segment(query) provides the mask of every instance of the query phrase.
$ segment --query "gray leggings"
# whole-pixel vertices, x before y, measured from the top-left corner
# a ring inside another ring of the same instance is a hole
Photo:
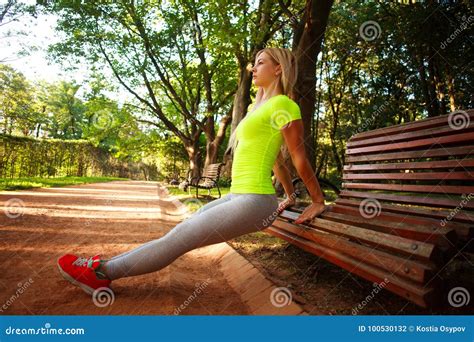
[[[161,238],[154,240],[132,250],[114,257],[106,262],[102,268],[107,277],[112,280],[125,277],[134,276],[157,271],[172,263],[175,259],[189,251],[201,247],[226,241],[239,236],[264,229],[271,225],[277,216],[278,200],[275,194],[229,193],[221,198],[208,203],[193,214],[177,225]]]

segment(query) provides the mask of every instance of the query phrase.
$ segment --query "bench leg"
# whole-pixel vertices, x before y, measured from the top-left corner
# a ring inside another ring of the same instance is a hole
[[[218,192],[219,193],[219,197],[217,198],[221,198],[221,194],[219,186],[217,186]]]
[[[199,187],[197,185],[196,187],[196,198],[198,198],[198,191]]]

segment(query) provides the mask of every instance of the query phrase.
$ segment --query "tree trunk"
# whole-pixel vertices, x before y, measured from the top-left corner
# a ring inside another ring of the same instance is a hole
[[[430,98],[430,104],[432,108],[432,111],[430,117],[433,116],[438,116],[440,112],[440,108],[437,96],[436,88],[435,69],[434,60],[435,59],[431,58],[428,60],[428,64],[429,78],[428,87]],[[431,52],[431,47],[430,50]]]
[[[230,111],[221,119],[217,134],[215,133],[214,124],[214,120],[208,120],[206,124],[206,130],[205,132],[207,140],[206,149],[206,155],[204,165],[206,167],[211,164],[218,162],[217,160],[219,147],[220,147],[224,139],[226,130],[229,125],[232,121],[232,117],[233,107],[231,107]]]
[[[316,67],[317,57],[321,49],[322,42],[327,25],[329,14],[333,4],[333,0],[307,0],[306,7],[302,21],[296,30],[293,45],[293,49],[296,55],[297,61],[299,67],[298,76],[295,86],[296,103],[297,101],[300,107],[304,126],[304,136],[306,153],[311,165],[315,165],[315,142],[312,138],[311,129],[312,118],[314,114],[315,103],[316,73]]]
[[[246,113],[247,113],[247,109],[251,102],[250,97],[250,91],[252,82],[251,73],[247,68],[247,60],[243,60],[239,62],[240,73],[238,89],[234,98],[232,114],[231,130],[231,134],[234,132],[237,126],[243,118]],[[233,153],[229,153],[224,156],[224,161],[225,165],[222,170],[223,174],[227,175],[229,178],[231,175],[232,161]]]
[[[438,101],[440,107],[440,111],[439,115],[442,115],[447,113],[446,105],[445,100],[445,96],[444,81],[443,83],[444,78],[442,75],[441,68],[441,64],[438,58],[434,57],[433,56],[434,70],[434,75],[435,87],[437,96],[436,97]]]
[[[425,107],[428,113],[428,117],[432,117],[436,115],[433,112],[433,108],[431,104],[431,100],[428,83],[426,69],[424,63],[424,59],[423,54],[420,53],[421,54],[417,55],[418,58],[419,70],[421,86],[425,103]]]
[[[452,75],[451,69],[447,63],[446,66],[446,75],[448,88],[448,92],[450,107],[450,111],[453,112],[456,110],[455,99],[454,79]]]
[[[186,150],[189,158],[189,167],[192,171],[191,173],[191,177],[199,177],[200,175],[199,148],[198,150],[199,143],[198,145],[198,140],[192,144],[184,146]]]

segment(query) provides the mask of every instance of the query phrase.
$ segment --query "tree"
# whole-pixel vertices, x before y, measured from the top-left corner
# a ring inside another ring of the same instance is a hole
[[[197,174],[199,170],[197,159],[199,137],[204,132],[207,139],[206,163],[213,163],[216,158],[216,152],[223,139],[226,127],[230,123],[231,101],[236,89],[233,79],[234,67],[224,43],[217,38],[222,37],[218,30],[220,25],[205,3],[194,3],[185,1],[162,3],[155,1],[140,2],[120,1],[112,3],[105,1],[89,2],[81,4],[75,1],[58,1],[49,5],[48,10],[59,15],[58,29],[66,35],[66,39],[51,48],[51,52],[59,59],[72,57],[81,58],[98,65],[105,63],[112,71],[119,83],[136,98],[140,106],[151,114],[151,119],[141,117],[140,121],[159,128],[164,127],[178,137],[183,143],[189,156],[191,169]],[[215,122],[219,122],[219,126],[216,130]]]
[[[48,119],[47,125],[46,129],[49,137],[61,139],[78,139],[82,137],[82,132],[85,119],[85,115],[86,107],[81,99],[77,95],[81,86],[72,82],[60,81],[55,84],[43,84],[43,94],[47,93],[43,98],[45,109],[45,113]]]
[[[31,116],[33,95],[31,86],[23,74],[19,73],[9,66],[0,64],[0,123],[4,134],[11,134],[17,131],[21,131],[24,135],[28,135],[29,130],[35,125],[35,118]]]

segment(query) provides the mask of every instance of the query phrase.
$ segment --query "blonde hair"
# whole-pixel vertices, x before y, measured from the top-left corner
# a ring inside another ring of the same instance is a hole
[[[286,95],[293,100],[295,100],[294,85],[295,85],[298,72],[296,57],[289,49],[282,48],[268,47],[258,51],[255,58],[257,60],[260,55],[264,52],[268,55],[275,64],[281,64],[281,72],[276,80],[269,87],[268,91],[271,92],[280,86],[284,95]],[[236,135],[238,124],[230,136],[225,155],[231,151],[234,152],[238,142]],[[259,87],[252,109],[247,115],[249,115],[259,107],[262,101],[268,99],[263,99],[263,88]]]

